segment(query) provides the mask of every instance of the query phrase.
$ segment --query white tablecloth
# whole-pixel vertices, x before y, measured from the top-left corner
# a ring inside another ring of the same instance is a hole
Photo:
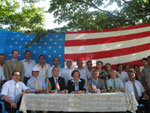
[[[137,108],[138,104],[133,94],[129,93],[102,93],[98,94],[26,94],[23,96],[20,108],[20,111],[26,112],[26,110],[31,110],[50,111],[66,111],[85,112],[110,112],[125,111],[130,110],[128,111],[134,112]]]

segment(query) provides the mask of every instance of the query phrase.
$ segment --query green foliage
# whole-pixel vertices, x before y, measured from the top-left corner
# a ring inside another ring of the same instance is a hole
[[[34,4],[30,3],[21,8],[19,3],[15,0],[1,0],[0,3],[0,27],[6,25],[9,27],[6,29],[16,31],[22,31],[28,33],[35,33],[36,31],[43,30],[44,17],[44,13],[43,9],[39,8],[36,8]]]
[[[55,18],[55,22],[59,23],[66,22],[67,24],[59,30],[64,32],[65,31],[69,31],[88,30],[96,29],[100,30],[106,28],[111,28],[124,26],[129,25],[143,24],[150,23],[150,4],[149,0],[51,0],[50,5],[49,12],[54,14]],[[115,2],[120,9],[119,10],[109,11],[103,9],[102,7],[107,7],[112,5]]]

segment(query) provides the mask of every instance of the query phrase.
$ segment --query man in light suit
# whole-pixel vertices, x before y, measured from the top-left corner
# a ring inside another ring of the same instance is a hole
[[[99,71],[97,70],[93,70],[92,73],[92,77],[89,81],[90,85],[91,83],[92,89],[91,87],[91,92],[96,93],[97,93],[98,89],[100,89],[100,92],[105,92],[105,88],[106,90],[105,85],[103,80],[99,78]]]
[[[18,56],[18,51],[17,50],[13,50],[12,53],[12,59],[5,62],[4,67],[4,73],[6,81],[13,79],[11,77],[11,76],[14,70],[16,70],[20,72],[20,79],[21,77],[20,81],[24,81],[24,67],[22,63],[23,62],[21,62],[17,60]]]

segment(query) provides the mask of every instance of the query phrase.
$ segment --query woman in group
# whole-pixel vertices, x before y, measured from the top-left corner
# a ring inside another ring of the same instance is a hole
[[[74,79],[69,80],[68,83],[67,87],[68,91],[68,93],[73,93],[78,94],[86,92],[85,91],[85,87],[84,89],[85,83],[84,79],[82,79],[80,78],[80,74],[78,70],[74,70],[71,75],[73,78]]]
[[[106,77],[107,73],[103,68],[103,62],[101,61],[97,61],[96,64],[96,68],[99,72],[99,78],[105,80],[106,80]]]
[[[106,63],[105,65],[105,69],[107,74],[106,76],[106,80],[108,80],[110,77],[110,70],[112,69],[112,65],[110,63]]]

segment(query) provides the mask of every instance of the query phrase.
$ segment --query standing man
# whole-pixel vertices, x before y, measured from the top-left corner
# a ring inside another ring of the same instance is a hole
[[[39,68],[38,67],[34,67],[32,70],[32,74],[33,76],[28,80],[27,85],[29,87],[30,91],[37,93],[42,93],[44,88],[45,88],[45,77],[41,76],[39,76]]]
[[[87,78],[88,80],[92,78],[92,71],[94,70],[92,66],[92,61],[90,60],[89,59],[86,63],[86,67],[85,67]]]
[[[150,95],[150,56],[148,56],[147,59],[148,65],[144,67],[143,71],[142,72],[143,77],[146,82],[146,87],[145,85],[146,89],[146,92],[147,90],[149,97]]]
[[[80,78],[84,79],[85,82],[87,79],[86,71],[84,67],[83,66],[83,61],[81,60],[77,60],[77,69],[80,73]]]
[[[52,71],[54,67],[58,67],[59,69],[59,76],[62,76],[62,72],[60,71],[62,71],[60,67],[59,66],[59,59],[57,58],[53,58],[53,64],[48,70],[48,78],[52,77],[53,75],[52,76]]]
[[[2,86],[4,83],[5,78],[4,75],[2,68],[0,68],[0,92],[2,87]]]
[[[125,90],[122,80],[120,78],[116,78],[117,74],[116,70],[115,69],[111,69],[110,72],[110,76],[111,78],[110,79],[106,81],[107,88],[109,89],[110,88],[111,89],[112,87],[113,91],[118,92],[119,91],[124,92]]]
[[[48,70],[50,66],[50,65],[45,63],[45,56],[44,55],[40,55],[39,58],[39,64],[38,64],[35,66],[39,68],[39,76],[43,76],[45,79],[46,82],[48,75]]]
[[[11,78],[11,74],[12,74],[14,70],[18,70],[20,73],[20,77],[21,79],[19,80],[24,81],[24,68],[23,63],[17,60],[18,56],[18,51],[17,50],[13,50],[12,53],[12,59],[5,62],[4,67],[4,73],[6,81],[10,80]]]
[[[0,69],[1,67],[3,71],[5,59],[5,55],[4,54],[0,54]]]
[[[27,88],[24,83],[19,81],[20,79],[20,72],[18,71],[13,71],[11,78],[12,76],[12,80],[7,81],[3,86],[2,89],[1,94],[3,100],[4,100],[6,111],[7,109],[8,113],[15,113],[18,108],[19,110],[21,99],[20,97],[24,95],[24,94],[29,92],[28,86]]]
[[[32,76],[32,70],[35,65],[36,65],[36,61],[29,58],[31,58],[31,52],[27,50],[26,50],[24,54],[25,58],[25,59],[21,61],[23,63],[24,67],[24,82],[27,86],[27,82]]]
[[[66,67],[62,69],[62,77],[63,77],[65,81],[65,85],[67,86],[68,81],[72,79],[72,78],[71,74],[74,69],[73,67],[72,69],[72,60],[68,59],[67,61],[66,59]]]

